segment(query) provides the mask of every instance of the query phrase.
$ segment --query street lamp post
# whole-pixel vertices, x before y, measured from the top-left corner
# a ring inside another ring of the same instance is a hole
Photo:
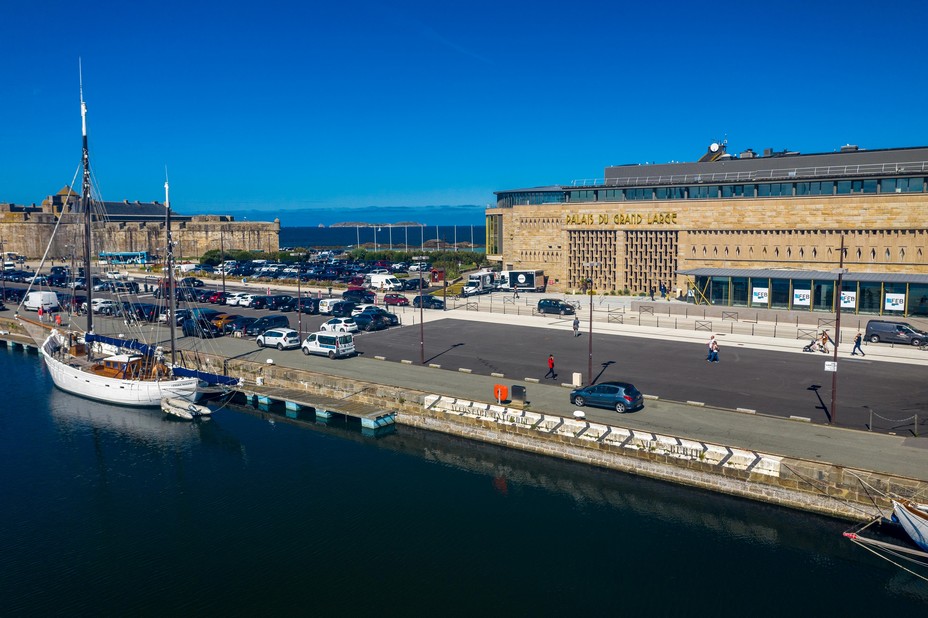
[[[588,386],[592,385],[593,377],[593,371],[592,367],[593,363],[593,292],[592,271],[594,267],[599,266],[599,262],[588,262],[583,265],[588,268],[590,275],[586,281],[587,292],[589,295],[589,320],[588,363]]]
[[[420,256],[413,259],[418,263],[419,285],[418,293],[420,313],[420,364],[424,365],[425,360],[424,353],[424,308],[422,284],[423,284],[422,273],[422,266],[425,258],[424,256]]]
[[[846,271],[843,265],[844,257],[844,237],[842,234],[841,241],[839,259],[839,267],[836,271],[837,275],[836,290],[835,294],[836,302],[836,308],[835,339],[833,342],[833,361],[834,365],[832,375],[831,412],[831,424],[836,424],[837,400],[837,375],[838,347],[841,336],[840,330],[841,324],[841,294],[843,275]]]

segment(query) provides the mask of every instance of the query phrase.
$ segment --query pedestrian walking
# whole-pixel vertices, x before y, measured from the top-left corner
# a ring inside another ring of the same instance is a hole
[[[862,335],[859,331],[854,338],[854,345],[851,356],[855,355],[859,352],[861,356],[866,356],[861,347],[862,339]]]
[[[656,299],[654,299],[655,292],[655,288],[652,286],[650,289],[650,299],[652,302]]]
[[[662,282],[661,281],[659,288],[659,290],[661,294],[662,299],[667,297],[666,296],[667,292],[668,289],[666,285]]]
[[[580,324],[579,317],[575,316],[574,320],[573,321],[573,329],[574,337],[580,336],[580,334],[579,330]]]
[[[557,375],[554,368],[555,367],[555,363],[553,355],[549,355],[547,362],[548,367],[548,371],[544,377],[546,379],[550,377],[552,379],[556,379]]]
[[[43,309],[40,305],[37,310],[37,314],[40,322],[44,322],[44,314]]]
[[[713,339],[710,349],[710,361],[714,363],[719,363],[719,346],[717,340]]]
[[[828,344],[829,340],[829,336],[827,331],[823,331],[820,338],[821,350],[824,353],[829,353]]]
[[[60,314],[56,314],[55,316],[55,320],[56,326],[60,327],[61,325],[61,316]]]
[[[710,334],[710,338],[707,344],[707,354],[706,361],[711,363],[713,354],[713,346],[715,342],[715,336]]]

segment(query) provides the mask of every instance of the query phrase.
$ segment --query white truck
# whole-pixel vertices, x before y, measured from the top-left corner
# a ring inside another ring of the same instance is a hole
[[[543,270],[504,270],[499,273],[499,280],[498,289],[508,291],[524,291],[543,292],[545,289],[545,276]]]
[[[55,292],[45,291],[39,291],[35,292],[29,292],[24,301],[24,309],[31,311],[36,311],[40,308],[45,312],[52,310],[57,310],[59,306],[59,300]]]
[[[394,275],[388,274],[375,274],[371,274],[365,275],[364,286],[372,289],[391,290],[390,291],[403,289],[403,284]]]
[[[486,269],[469,274],[467,282],[462,290],[462,296],[471,296],[479,294],[485,294],[490,292],[497,288],[497,272]]]

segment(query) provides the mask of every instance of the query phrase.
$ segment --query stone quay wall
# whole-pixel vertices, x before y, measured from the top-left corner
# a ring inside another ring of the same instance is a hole
[[[906,498],[928,491],[928,483],[914,479],[800,459],[785,457],[692,440],[683,437],[655,434],[480,402],[455,400],[434,393],[363,382],[308,371],[200,355],[204,370],[245,378],[245,391],[262,377],[263,393],[273,397],[273,388],[305,388],[311,401],[311,394],[355,400],[396,412],[396,423],[529,452],[788,507],[856,521],[867,521],[892,508],[888,500],[879,498],[873,490]]]

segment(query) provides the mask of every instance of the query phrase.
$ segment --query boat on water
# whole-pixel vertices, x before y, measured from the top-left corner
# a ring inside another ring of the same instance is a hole
[[[910,501],[901,501],[893,500],[893,520],[898,522],[908,535],[919,546],[928,553],[928,504],[921,504]]]
[[[32,337],[38,342],[44,337],[39,349],[55,385],[62,390],[80,396],[109,403],[138,407],[159,407],[165,398],[175,398],[193,402],[198,398],[201,385],[235,385],[239,380],[177,366],[174,323],[169,319],[171,333],[171,360],[166,359],[162,348],[148,345],[139,341],[94,334],[93,311],[88,310],[86,331],[82,333],[67,332],[16,314]],[[84,270],[89,276],[93,272],[91,258],[94,249],[92,227],[94,212],[87,132],[87,111],[81,84],[82,154],[82,191],[76,211],[82,218]],[[170,222],[170,202],[166,199],[165,208],[168,259],[166,268],[170,282],[169,307],[174,304],[173,257]],[[93,286],[87,285],[87,307],[93,307]],[[166,194],[169,186],[165,183]]]
[[[161,400],[161,408],[164,413],[184,420],[192,420],[203,417],[208,417],[212,414],[212,410],[208,406],[195,403],[182,398],[172,397],[166,397]]]

